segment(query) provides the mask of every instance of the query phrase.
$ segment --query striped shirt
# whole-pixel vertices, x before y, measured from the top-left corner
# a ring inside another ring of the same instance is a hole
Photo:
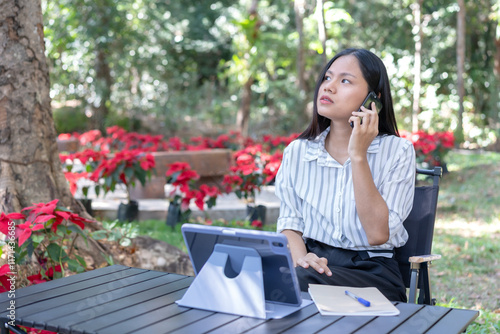
[[[402,224],[410,212],[413,204],[416,165],[414,148],[410,141],[391,135],[377,136],[367,150],[368,163],[376,186],[387,204],[389,211],[389,223],[390,237],[384,245],[372,246],[368,243],[367,237],[356,211],[350,158],[342,165],[332,158],[325,148],[325,139],[330,129],[329,127],[314,140],[295,140],[285,149],[282,163],[277,175],[275,191],[281,202],[277,228],[278,232],[288,229],[302,232],[304,238],[311,238],[332,246],[353,250],[391,250],[406,243],[408,235]]]

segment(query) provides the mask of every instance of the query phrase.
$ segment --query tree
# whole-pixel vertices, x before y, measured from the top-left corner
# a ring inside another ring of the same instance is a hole
[[[0,43],[3,47],[0,62],[0,211],[5,212],[18,211],[34,202],[45,202],[58,198],[61,204],[69,207],[76,212],[82,212],[82,208],[72,196],[63,173],[56,142],[56,133],[51,111],[49,91],[50,87],[48,70],[45,55],[41,6],[40,0],[3,1],[0,17]]]
[[[244,55],[247,73],[247,76],[245,77],[241,92],[241,99],[240,106],[237,113],[236,122],[237,127],[243,136],[248,136],[248,130],[251,107],[252,84],[255,82],[254,73],[252,67],[252,57],[251,52],[260,34],[259,28],[261,24],[258,14],[258,0],[253,0],[249,9],[248,19],[242,22],[242,26],[246,28],[245,30],[249,48]]]
[[[421,61],[422,55],[421,51],[422,47],[422,41],[424,34],[423,34],[421,18],[421,9],[423,0],[418,0],[411,6],[413,7],[414,25],[414,30],[416,31],[415,38],[415,47],[414,76],[413,97],[412,120],[412,131],[415,132],[419,130],[418,121],[418,115],[420,111],[420,100],[421,78]]]
[[[49,76],[45,53],[41,6],[40,0],[10,0],[2,2],[0,14],[0,78],[0,212],[16,212],[35,203],[45,203],[58,198],[58,205],[66,207],[83,217],[90,218],[81,204],[71,194],[68,183],[63,173],[56,141],[56,132],[51,110],[49,91]],[[97,267],[106,261],[103,254],[110,254],[106,246],[91,239],[87,245],[82,238],[75,238],[80,254],[90,256],[94,262]],[[96,222],[89,228],[94,229],[99,228],[100,224]]]
[[[465,89],[464,84],[465,56],[465,21],[466,8],[465,5],[464,0],[458,0],[459,10],[457,14],[457,82],[457,86],[459,101],[459,108],[457,117],[458,121],[456,132],[457,144],[463,141],[463,124],[464,102]]]

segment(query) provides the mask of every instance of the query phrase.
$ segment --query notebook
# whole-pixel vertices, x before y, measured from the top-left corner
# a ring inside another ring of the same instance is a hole
[[[359,316],[359,315],[370,316],[394,316],[399,314],[400,312],[377,288],[373,287],[359,288],[343,286],[333,286],[329,285],[309,284],[309,294],[316,305],[319,311],[322,315]],[[370,307],[364,305],[357,300],[345,294],[346,290],[361,298],[370,302]]]

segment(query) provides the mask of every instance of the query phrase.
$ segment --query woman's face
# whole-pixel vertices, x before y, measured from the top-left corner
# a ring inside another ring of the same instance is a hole
[[[352,55],[345,55],[335,60],[327,71],[318,92],[317,108],[319,115],[323,116],[335,122],[345,122],[345,126],[349,124],[348,120],[353,111],[357,111],[369,92],[368,84],[364,78],[356,57]]]

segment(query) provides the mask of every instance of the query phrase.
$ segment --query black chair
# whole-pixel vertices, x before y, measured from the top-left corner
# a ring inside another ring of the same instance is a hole
[[[435,305],[435,299],[432,299],[429,272],[430,261],[439,259],[442,255],[432,255],[431,252],[439,189],[439,182],[442,175],[442,167],[436,167],[432,170],[422,169],[417,169],[417,174],[423,174],[432,177],[432,185],[416,185],[413,208],[408,217],[403,223],[409,235],[409,239],[403,247],[396,248],[395,254],[405,285],[409,290],[408,303],[416,303],[417,290],[419,290],[418,303],[420,304]]]

